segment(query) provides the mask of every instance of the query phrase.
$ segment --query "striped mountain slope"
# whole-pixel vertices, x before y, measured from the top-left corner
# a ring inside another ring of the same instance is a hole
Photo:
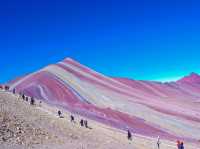
[[[11,90],[15,88],[17,92],[22,92],[27,95],[43,100],[49,103],[64,107],[68,110],[85,116],[103,123],[122,129],[129,129],[137,133],[153,137],[160,136],[170,139],[182,138],[188,141],[196,141],[200,139],[200,75],[192,73],[191,75],[176,82],[163,83],[148,81],[140,81],[123,78],[116,78],[108,77],[92,70],[69,58],[68,58],[56,64],[50,65],[38,71],[12,81],[10,84]]]

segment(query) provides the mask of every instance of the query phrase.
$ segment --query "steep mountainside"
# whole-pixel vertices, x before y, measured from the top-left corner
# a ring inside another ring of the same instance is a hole
[[[157,82],[132,80],[124,78],[114,78],[108,77],[92,70],[69,58],[68,58],[56,64],[50,65],[36,72],[10,82],[11,90],[15,88],[17,92],[23,93],[56,105],[61,106],[70,111],[90,118],[109,125],[122,129],[129,129],[134,132],[149,136],[161,136],[170,139],[181,138],[190,141],[196,141],[200,139],[200,88],[199,75],[192,73],[191,75],[176,82],[163,83]]]

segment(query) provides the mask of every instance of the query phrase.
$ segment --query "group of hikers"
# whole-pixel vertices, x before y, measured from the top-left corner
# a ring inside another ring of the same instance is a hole
[[[184,143],[178,140],[177,141],[177,148],[180,149],[184,149]]]
[[[20,96],[23,100],[28,102],[30,98],[30,105],[34,105],[35,104],[35,100],[34,97],[30,97],[25,95],[26,94],[20,93],[19,94]],[[10,91],[10,89],[11,88],[7,85],[2,86],[4,85],[0,85],[0,88],[1,90]],[[11,90],[12,93],[15,94],[16,94],[16,89],[15,88]]]
[[[80,124],[82,127],[86,126],[84,127],[89,128],[88,125],[88,124],[87,120],[85,120],[81,119]]]
[[[35,104],[35,100],[34,97],[25,96],[23,93],[20,93],[20,96],[23,100],[28,102],[30,98],[30,105],[34,105]]]
[[[30,98],[30,105],[34,105],[35,103],[35,101],[34,97],[30,97],[25,95],[26,94],[20,93],[19,94],[20,96],[23,100],[28,102]],[[82,127],[89,128],[88,125],[88,121],[86,120],[81,119],[80,122],[80,126]],[[184,149],[184,143],[178,140],[177,141],[177,149]],[[127,131],[127,136],[128,140],[132,140],[132,134],[130,130],[128,128]],[[10,87],[7,85],[4,86],[0,85],[0,90],[2,90],[9,91]],[[160,143],[161,145],[160,136],[158,136],[157,141],[157,148],[160,149]],[[75,120],[74,116],[72,115],[70,115],[70,120],[72,123],[76,123]],[[59,109],[58,111],[58,116],[61,118],[63,118],[62,113]],[[13,94],[16,94],[16,90],[15,87],[12,91]],[[41,104],[41,101],[40,102]]]
[[[177,140],[177,149],[184,149],[184,145],[183,141]],[[132,140],[132,135],[130,130],[128,128],[127,132],[127,136],[128,140]],[[160,140],[160,136],[158,136],[157,141],[156,145],[157,143],[157,148],[160,149],[161,141]]]
[[[177,140],[177,149],[184,149],[184,143],[179,140]],[[158,149],[160,149],[160,143],[161,145],[160,138],[158,135],[157,144]]]
[[[88,123],[88,121],[86,120],[81,119],[80,122],[80,126],[82,127],[89,128]],[[75,120],[74,116],[72,115],[70,115],[70,120],[72,123],[76,123]],[[62,113],[59,109],[58,111],[58,114],[59,118],[63,118]]]
[[[10,87],[7,85],[0,85],[0,89],[3,90],[8,91]]]

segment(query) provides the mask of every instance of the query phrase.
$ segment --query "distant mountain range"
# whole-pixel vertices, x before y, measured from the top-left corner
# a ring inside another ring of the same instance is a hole
[[[115,78],[109,77],[94,71],[70,58],[67,58],[58,63],[50,65],[36,72],[17,79],[10,82],[11,90],[15,88],[17,92],[21,92],[27,95],[37,98],[54,105],[61,106],[73,113],[76,113],[120,129],[129,129],[133,132],[143,135],[157,137],[158,135],[169,139],[181,138],[190,141],[196,141],[200,139],[200,75],[193,73],[175,82],[168,82],[164,83],[151,81],[145,81],[133,80],[125,78]]]

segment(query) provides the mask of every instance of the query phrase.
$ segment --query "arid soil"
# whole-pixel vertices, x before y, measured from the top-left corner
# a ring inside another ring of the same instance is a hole
[[[91,120],[88,120],[88,123],[91,128],[85,128],[80,126],[79,123],[80,119],[86,119],[75,114],[75,123],[70,123],[70,113],[61,109],[45,104],[44,102],[40,103],[37,100],[35,105],[30,105],[28,101],[24,101],[18,95],[14,95],[11,93],[3,91],[0,91],[0,149],[66,149],[133,149],[157,149],[156,143],[157,139],[143,136],[141,136],[138,134],[133,134],[133,141],[128,141],[126,136],[126,132],[101,124]],[[172,141],[164,140],[161,137],[161,149],[176,149],[176,140]],[[185,149],[196,149],[200,148],[200,144],[192,144],[185,141]],[[61,110],[63,118],[59,118],[57,114],[57,110]]]

